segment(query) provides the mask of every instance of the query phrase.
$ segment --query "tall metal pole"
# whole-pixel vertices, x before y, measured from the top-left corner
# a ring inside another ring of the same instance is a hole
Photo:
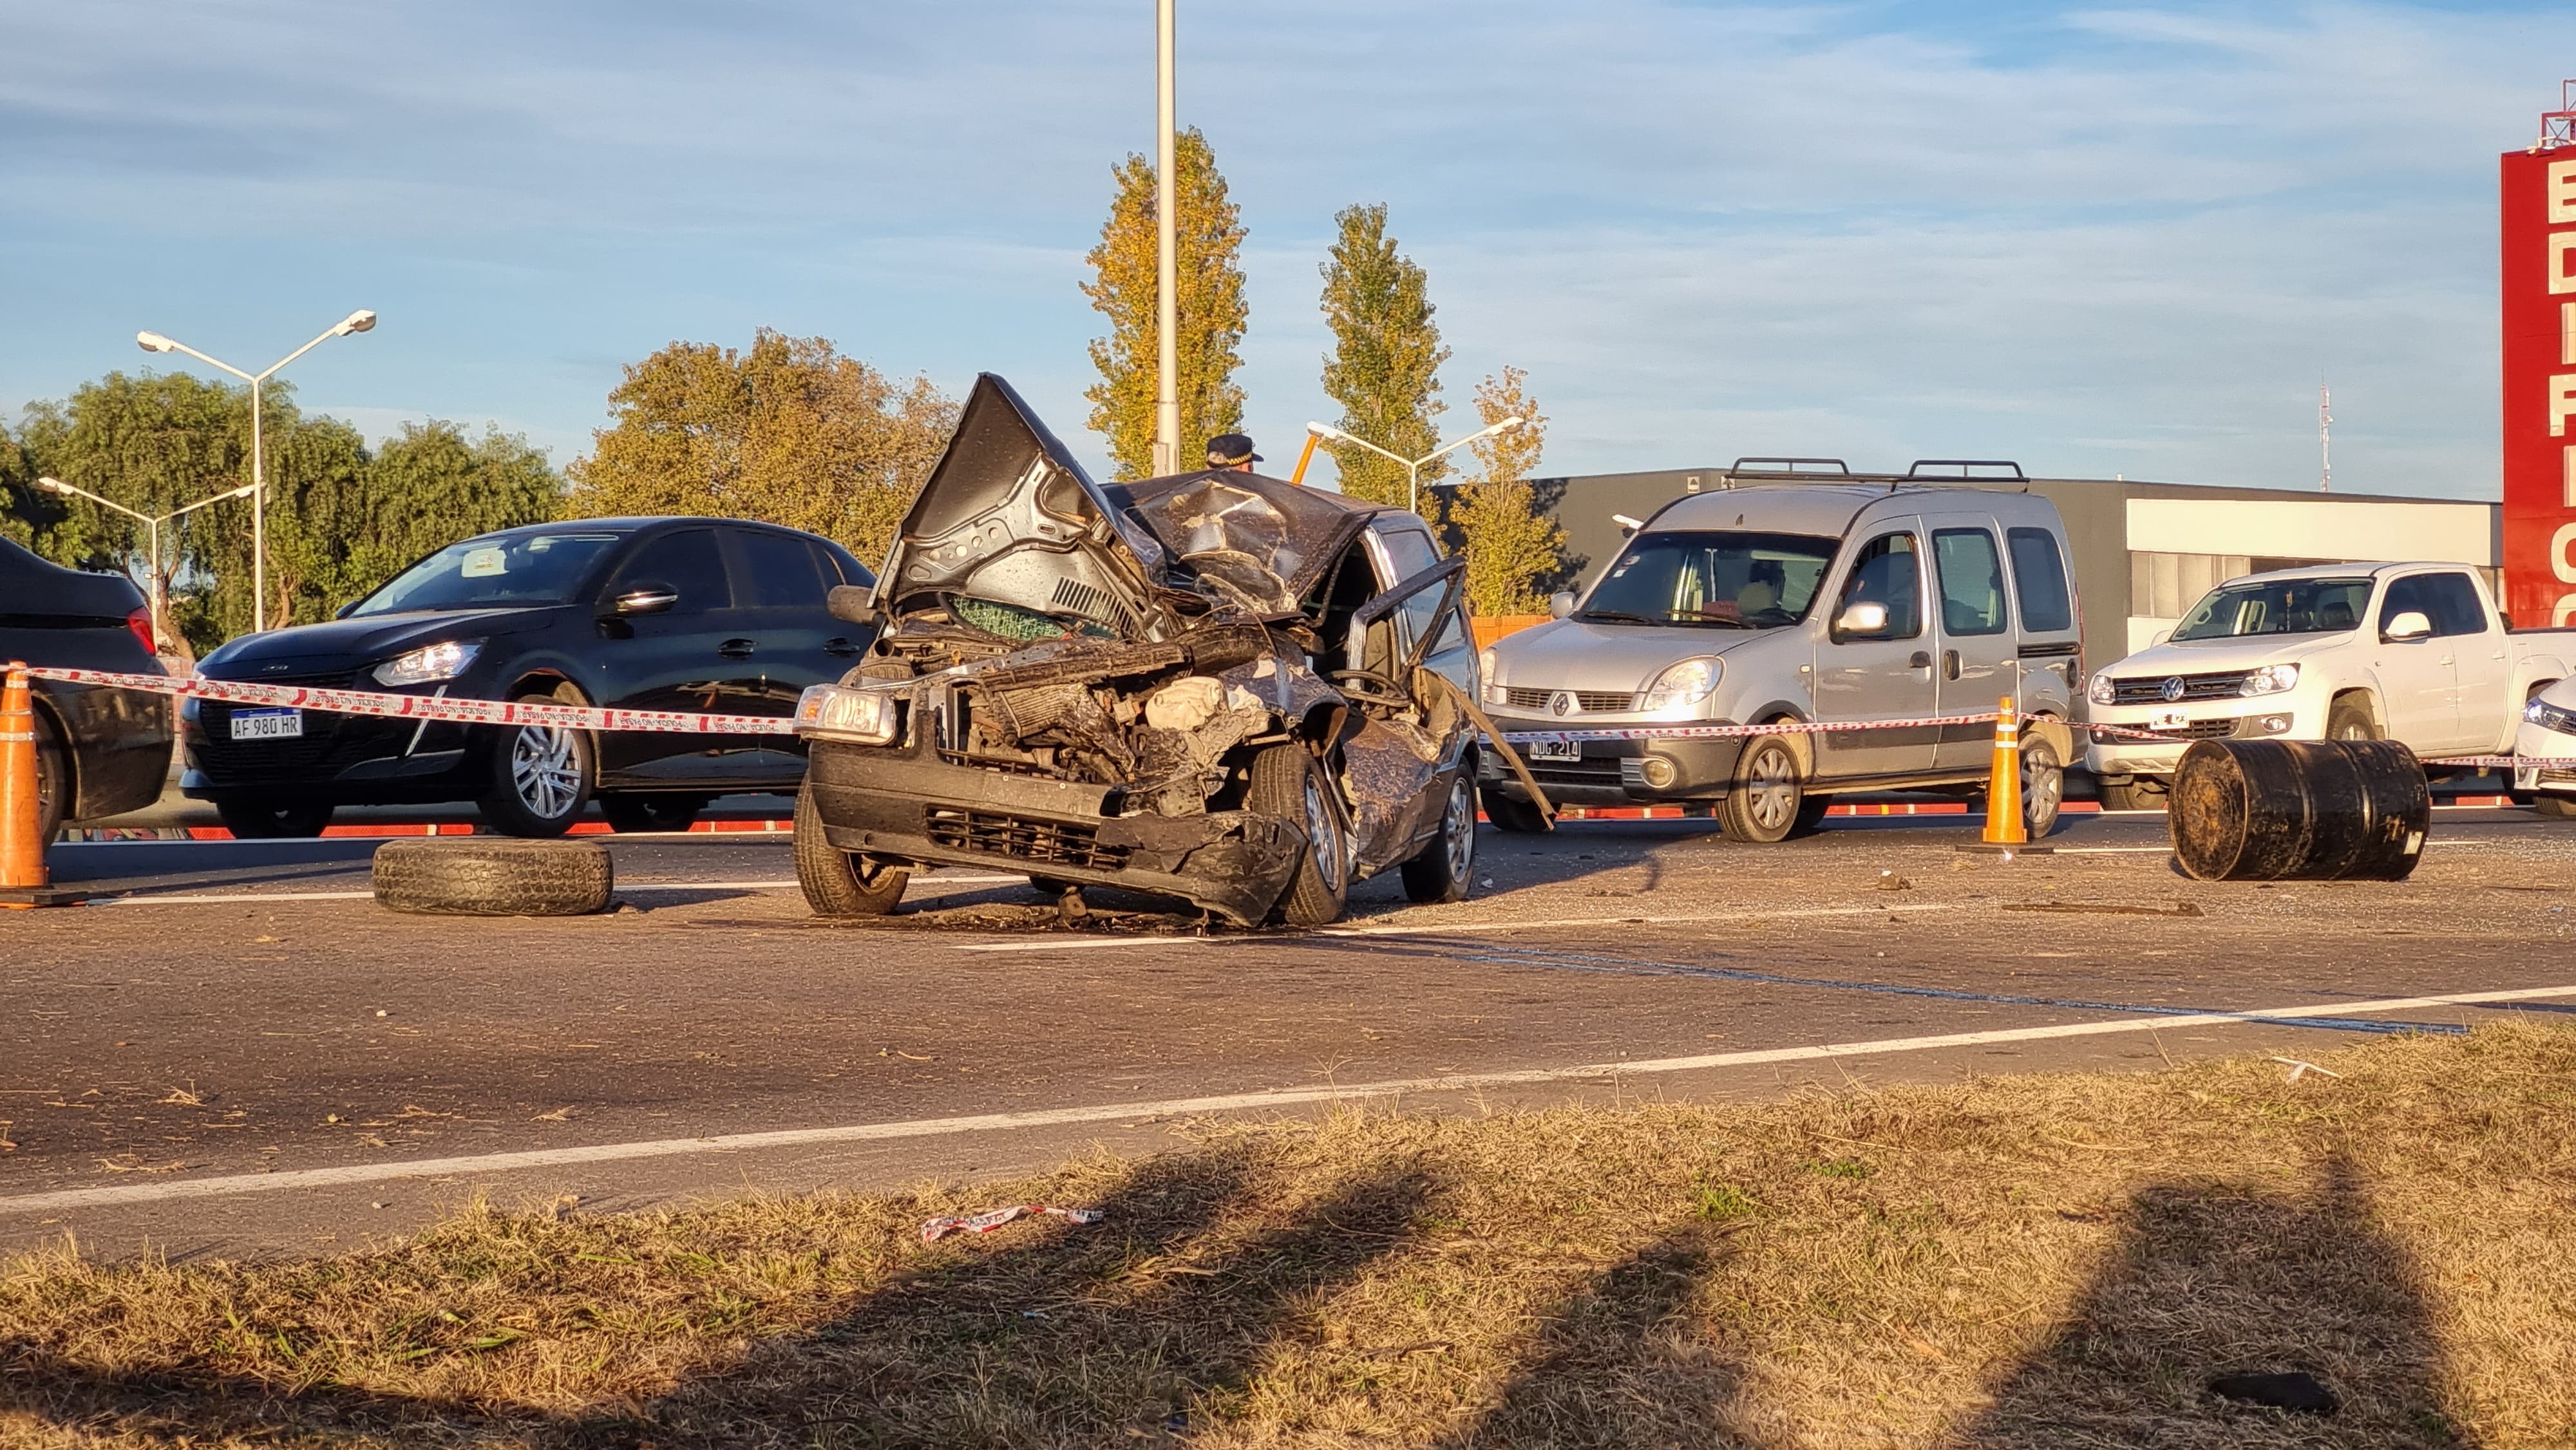
[[[2319,422],[2321,466],[2320,492],[2330,492],[2331,477],[2330,429],[2332,420],[2330,409],[2330,389],[2326,384],[2320,383]]]
[[[150,520],[149,531],[149,545],[151,556],[148,565],[151,588],[150,608],[153,639],[153,651],[158,655],[164,635],[164,600],[159,539],[161,519]]]
[[[251,384],[253,411],[252,469],[254,521],[253,562],[254,578],[254,632],[265,632],[264,517],[264,472],[262,378],[252,377]]]
[[[1156,430],[1152,470],[1157,476],[1179,473],[1181,453],[1177,347],[1177,292],[1175,31],[1175,0],[1158,0],[1158,108],[1157,195],[1158,258],[1157,287],[1158,364]]]

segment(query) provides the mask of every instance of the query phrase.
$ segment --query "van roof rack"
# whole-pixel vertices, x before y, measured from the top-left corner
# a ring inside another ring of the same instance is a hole
[[[2028,481],[2019,463],[2009,460],[1938,459],[1919,459],[1912,463],[1904,476],[1908,481],[1926,478],[1942,479],[1957,478],[1963,479],[1986,478]],[[1925,472],[1939,469],[1957,469],[1957,474]],[[1977,473],[1973,470],[2008,470],[2008,473]]]
[[[1843,459],[1834,458],[1779,457],[1739,457],[1728,468],[1727,473],[1787,476],[1811,476],[1816,475],[1850,477],[1852,473]]]

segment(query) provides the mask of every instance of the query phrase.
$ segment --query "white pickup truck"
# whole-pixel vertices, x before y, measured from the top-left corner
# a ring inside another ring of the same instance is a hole
[[[2509,752],[2527,699],[2567,675],[2576,654],[2576,630],[2509,630],[2475,570],[2432,562],[2319,566],[2251,575],[2224,583],[2200,600],[2166,639],[2099,672],[2088,684],[2089,724],[2151,734],[2152,739],[2094,729],[2086,760],[2101,782],[2103,803],[2114,809],[2157,805],[2189,742],[2205,738],[2393,739],[2424,757]]]

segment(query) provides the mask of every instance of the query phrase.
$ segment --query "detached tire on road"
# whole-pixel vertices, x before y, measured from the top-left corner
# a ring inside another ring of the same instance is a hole
[[[596,914],[608,910],[613,896],[613,863],[607,847],[589,842],[462,838],[453,840],[393,841],[379,847],[373,859],[373,887],[377,902],[388,909],[410,913],[477,916],[563,916]]]

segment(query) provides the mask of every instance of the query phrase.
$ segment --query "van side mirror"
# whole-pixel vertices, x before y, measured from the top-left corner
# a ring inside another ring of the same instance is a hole
[[[1873,601],[1859,601],[1848,605],[1834,621],[1833,632],[1838,637],[1870,637],[1884,634],[1889,626],[1889,612],[1885,603]]]
[[[611,605],[617,615],[643,615],[667,612],[679,602],[679,593],[669,585],[656,582],[639,582],[614,598]]]
[[[1549,610],[1552,618],[1563,619],[1570,617],[1574,612],[1576,600],[1574,594],[1569,591],[1557,591],[1549,597]]]
[[[827,612],[835,619],[856,624],[868,623],[872,616],[875,590],[871,585],[839,585],[830,589],[827,598]]]
[[[2151,647],[2169,642],[2174,631],[2169,628],[2155,631],[2151,636],[2149,643]]]
[[[2383,640],[2392,642],[2422,639],[2432,634],[2431,622],[2426,614],[2420,611],[2410,610],[2399,613],[2389,620],[2382,634]]]

